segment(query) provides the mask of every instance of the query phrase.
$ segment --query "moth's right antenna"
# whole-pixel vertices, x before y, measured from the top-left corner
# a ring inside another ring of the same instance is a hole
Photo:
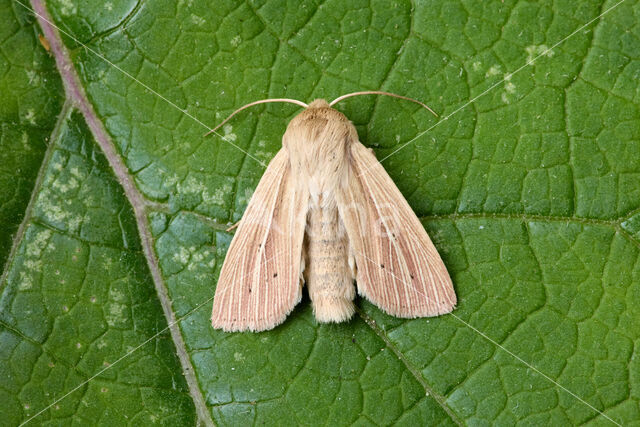
[[[429,111],[437,117],[438,116],[430,107],[423,103],[417,100],[411,98],[396,94],[382,91],[360,91],[343,95],[335,99],[329,103],[330,107],[341,101],[347,98],[355,96],[366,95],[382,95],[389,96],[401,99],[410,101],[420,105]]]
[[[236,110],[231,114],[223,121],[204,135],[207,136],[214,132],[230,120],[234,116],[241,111],[248,108],[259,104],[279,102],[286,103],[290,103],[295,104],[304,108],[308,108],[307,104],[301,101],[293,99],[281,98],[274,99],[265,99],[252,102],[245,105],[241,107]]]

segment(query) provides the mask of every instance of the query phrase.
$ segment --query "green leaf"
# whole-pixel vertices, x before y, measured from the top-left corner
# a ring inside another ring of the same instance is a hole
[[[0,57],[0,91],[2,98],[0,105],[0,189],[0,222],[4,225],[0,230],[0,264],[4,265],[12,243],[12,236],[17,230],[21,222],[34,185],[39,167],[42,162],[50,134],[54,126],[63,101],[61,82],[53,60],[39,44],[36,29],[26,10],[7,1],[3,1],[0,5],[0,45],[2,53]]]
[[[5,262],[0,292],[0,417],[12,426],[25,422],[60,424],[300,424],[503,425],[632,424],[640,418],[640,55],[640,1],[460,1],[400,2],[282,1],[155,2],[50,0],[25,3],[0,0],[1,179],[0,210],[0,259]],[[317,325],[307,296],[281,326],[269,332],[228,334],[210,328],[209,316],[216,280],[232,235],[226,228],[241,217],[266,163],[280,149],[282,133],[299,108],[287,105],[258,106],[237,116],[220,131],[224,138],[201,136],[240,105],[265,97],[330,98],[355,90],[385,90],[425,101],[440,114],[438,119],[413,104],[390,98],[368,96],[350,99],[338,106],[356,125],[363,144],[372,147],[429,232],[453,278],[460,304],[452,314],[430,319],[397,320],[359,297],[357,317],[345,324]],[[50,35],[51,54],[37,41],[40,31]],[[64,35],[46,31],[49,18]],[[33,19],[31,7],[47,15]]]

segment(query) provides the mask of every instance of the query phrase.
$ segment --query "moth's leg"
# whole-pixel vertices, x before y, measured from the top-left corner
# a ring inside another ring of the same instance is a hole
[[[353,250],[353,248],[350,243],[349,245],[348,254],[348,262],[349,268],[351,272],[352,279],[355,280],[357,275],[357,270],[356,259],[355,254]]]
[[[235,229],[236,228],[237,228],[241,221],[240,219],[239,221],[238,221],[226,229],[227,232],[231,232],[230,231]]]
[[[302,249],[302,254],[300,262],[300,274],[299,272],[300,287],[304,286],[305,281],[304,276],[305,265],[306,251],[304,247],[304,245]]]

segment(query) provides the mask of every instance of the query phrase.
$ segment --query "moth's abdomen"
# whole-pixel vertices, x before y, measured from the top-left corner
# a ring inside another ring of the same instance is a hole
[[[350,319],[354,312],[353,300],[355,296],[355,287],[353,283],[353,274],[348,262],[349,252],[348,240],[344,228],[340,223],[337,207],[329,207],[311,206],[308,217],[305,279],[314,310],[314,315],[319,322],[341,322]]]

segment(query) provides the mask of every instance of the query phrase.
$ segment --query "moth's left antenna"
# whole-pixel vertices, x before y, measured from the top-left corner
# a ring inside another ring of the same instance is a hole
[[[224,120],[214,128],[208,132],[203,136],[207,136],[214,132],[230,120],[235,115],[243,110],[259,104],[279,102],[284,103],[291,103],[300,106],[304,108],[308,108],[307,104],[301,101],[293,99],[281,98],[277,98],[273,99],[265,99],[252,102],[245,105],[239,108],[232,113]]]

